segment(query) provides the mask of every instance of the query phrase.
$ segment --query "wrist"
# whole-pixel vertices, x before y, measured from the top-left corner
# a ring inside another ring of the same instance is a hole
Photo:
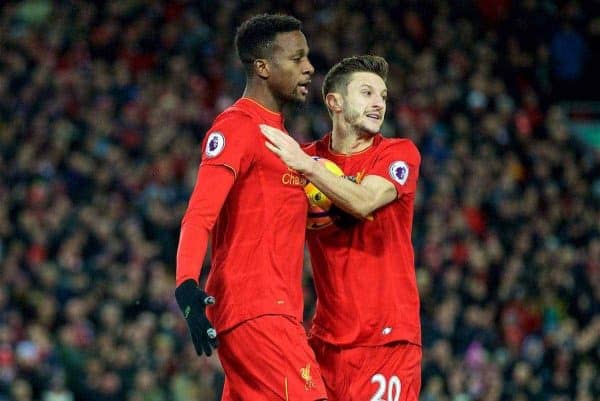
[[[309,179],[314,175],[315,167],[319,164],[315,162],[315,160],[310,156],[306,155],[302,168],[299,172]]]
[[[199,286],[196,280],[190,278],[185,280],[180,284],[176,287],[176,293],[179,292],[190,292],[196,289],[199,289]]]
[[[186,280],[178,286],[175,291],[175,297],[177,302],[179,306],[182,310],[186,307],[193,303],[193,299],[200,298],[200,295],[204,293],[198,286],[195,280],[191,279]]]

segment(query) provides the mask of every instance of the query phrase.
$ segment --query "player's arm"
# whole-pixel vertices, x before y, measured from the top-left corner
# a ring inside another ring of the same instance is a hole
[[[336,176],[319,163],[317,163],[301,149],[297,142],[290,136],[272,127],[261,125],[261,130],[264,136],[269,140],[265,145],[274,153],[289,167],[302,174],[316,186],[340,208],[356,217],[366,218],[373,212],[398,198],[395,186],[389,181],[381,177],[372,175],[367,176],[358,184],[344,178]]]
[[[223,165],[203,165],[199,169],[195,186],[189,201],[187,209],[182,220],[176,262],[176,285],[178,286],[187,280],[193,280],[197,285],[206,251],[209,236],[227,196],[234,183],[234,172]]]
[[[336,206],[356,217],[364,219],[368,217],[376,210],[394,201],[397,197],[397,191],[393,184],[387,180],[381,177],[373,175],[368,175],[358,184],[342,177],[336,176],[319,163],[316,163],[309,157],[313,164],[307,163],[305,169],[298,171],[301,173],[327,196]]]
[[[198,282],[207,248],[209,235],[231,188],[234,182],[234,172],[225,166],[219,165],[203,165],[199,169],[195,186],[182,222],[176,260],[176,285],[175,296],[178,304],[187,322],[194,346],[198,356],[204,353],[209,357],[212,353],[212,349],[217,347],[217,333],[206,317],[205,308],[210,305],[215,303],[215,298],[207,294],[199,287]]]
[[[190,333],[197,353],[210,355],[217,345],[216,332],[206,317],[205,306],[215,302],[215,298],[207,294],[199,287],[198,282],[208,242],[209,236],[238,174],[249,168],[254,158],[255,136],[257,128],[252,119],[242,114],[230,113],[213,126],[204,138],[202,160],[193,192],[181,225],[180,240],[177,253],[176,280],[177,285],[175,296],[189,327]]]

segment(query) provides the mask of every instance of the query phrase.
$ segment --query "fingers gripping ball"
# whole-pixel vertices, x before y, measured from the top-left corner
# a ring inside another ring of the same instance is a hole
[[[309,202],[309,208],[307,222],[307,229],[320,229],[329,226],[333,221],[330,215],[330,211],[332,207],[332,201],[314,185],[312,183],[308,183],[304,188],[306,194]],[[337,176],[343,176],[344,172],[333,162],[324,158],[315,157],[312,158],[317,162],[320,163],[331,172]]]

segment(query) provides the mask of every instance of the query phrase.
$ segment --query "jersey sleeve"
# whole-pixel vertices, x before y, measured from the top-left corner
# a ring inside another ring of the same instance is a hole
[[[208,242],[209,234],[212,229],[230,190],[234,182],[234,178],[232,172],[223,167],[215,166],[204,166],[199,169],[195,186],[182,221],[176,260],[176,285],[179,285],[188,279],[198,282]]]
[[[238,176],[250,167],[255,157],[255,149],[257,148],[258,128],[257,124],[248,116],[241,114],[236,114],[216,122],[207,133],[202,144],[202,155],[201,166],[206,165],[218,165],[227,167],[234,173],[234,177]]]
[[[368,171],[366,175],[376,175],[388,180],[395,186],[399,198],[403,195],[416,192],[416,187],[418,179],[421,159],[420,153],[412,141],[408,140],[404,140],[400,142],[393,142],[382,149],[372,170]]]

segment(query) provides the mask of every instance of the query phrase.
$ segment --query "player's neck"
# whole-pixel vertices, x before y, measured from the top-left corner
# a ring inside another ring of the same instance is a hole
[[[255,84],[249,82],[244,91],[242,97],[249,98],[253,100],[269,110],[276,113],[281,113],[283,105],[275,97],[269,89],[265,85]]]
[[[360,152],[368,148],[372,145],[374,139],[374,135],[354,130],[350,127],[343,126],[334,123],[331,138],[331,150],[340,154],[351,154]]]

